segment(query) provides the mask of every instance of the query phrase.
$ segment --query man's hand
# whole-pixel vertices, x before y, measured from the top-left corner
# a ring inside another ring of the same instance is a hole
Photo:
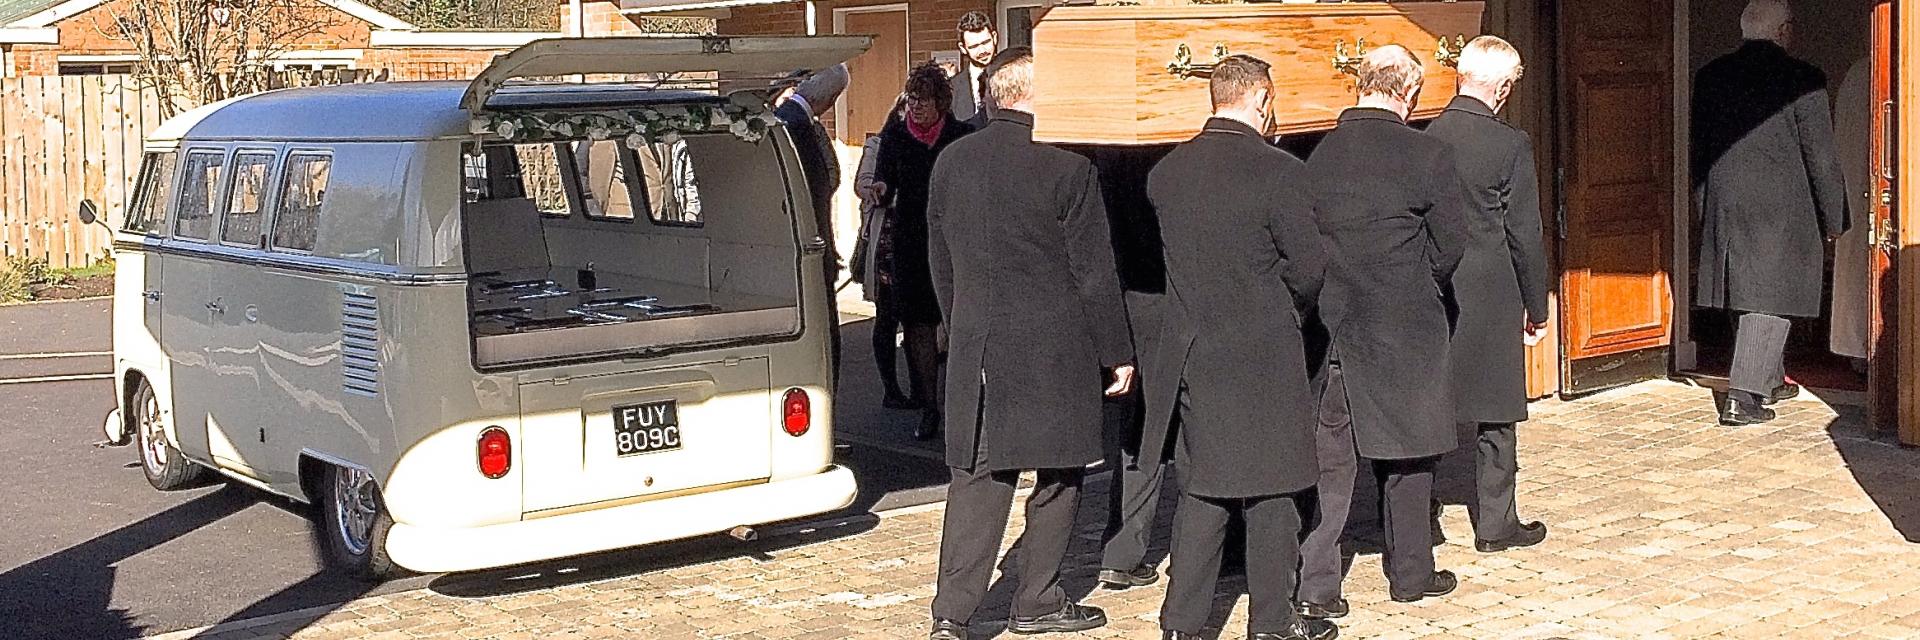
[[[1112,383],[1105,389],[1105,396],[1111,398],[1122,396],[1131,392],[1136,378],[1136,367],[1132,364],[1125,364],[1114,368],[1112,375]]]
[[[1547,325],[1543,322],[1534,322],[1526,320],[1523,329],[1523,340],[1525,345],[1529,347],[1538,345],[1545,338]]]

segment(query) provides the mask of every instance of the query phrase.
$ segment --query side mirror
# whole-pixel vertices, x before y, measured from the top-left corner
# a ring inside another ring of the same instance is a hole
[[[99,211],[97,205],[89,199],[85,199],[80,204],[78,212],[79,219],[85,224],[90,225],[100,221]]]

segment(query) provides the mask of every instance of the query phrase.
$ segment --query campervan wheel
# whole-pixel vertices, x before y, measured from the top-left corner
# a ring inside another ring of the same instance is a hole
[[[186,458],[168,439],[161,407],[156,394],[148,382],[141,381],[131,402],[131,418],[137,431],[138,444],[144,476],[154,488],[164,491],[183,489],[196,485],[207,470]]]
[[[319,506],[324,523],[323,532],[327,539],[327,546],[334,563],[360,579],[383,580],[398,574],[399,569],[388,556],[386,550],[387,537],[393,523],[386,511],[379,487],[371,474],[363,469],[333,466],[325,483],[326,499]]]

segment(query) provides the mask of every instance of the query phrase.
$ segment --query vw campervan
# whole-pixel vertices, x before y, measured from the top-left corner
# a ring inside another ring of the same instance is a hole
[[[865,37],[547,40],[502,56],[472,83],[388,83],[280,90],[204,106],[165,123],[148,140],[135,202],[116,238],[115,360],[120,407],[104,424],[109,441],[137,443],[148,480],[160,490],[184,487],[206,471],[315,505],[332,559],[362,576],[479,569],[645,544],[812,515],[847,506],[856,492],[851,472],[832,463],[828,291],[818,256],[824,250],[792,145],[768,111],[766,79],[840,63],[868,47]],[[619,73],[668,79],[643,84],[513,81]]]

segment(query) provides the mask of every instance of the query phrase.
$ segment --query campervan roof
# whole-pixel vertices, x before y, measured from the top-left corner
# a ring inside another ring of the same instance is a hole
[[[286,89],[256,94],[199,108],[169,121],[150,136],[151,140],[421,140],[468,136],[471,114],[460,108],[460,100],[469,87],[465,82],[386,82]],[[687,104],[720,101],[713,93],[649,88],[638,84],[513,85],[493,95],[487,107],[503,111],[539,108],[584,108],[658,104]]]

